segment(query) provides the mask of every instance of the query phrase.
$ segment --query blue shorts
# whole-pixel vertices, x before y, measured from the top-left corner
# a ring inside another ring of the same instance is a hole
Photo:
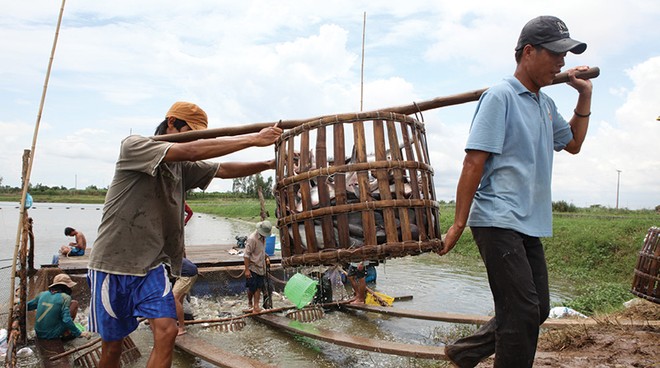
[[[71,249],[69,253],[68,252],[68,256],[82,256],[85,254],[85,250],[83,249],[78,248],[74,247],[71,247]]]
[[[153,269],[145,276],[116,275],[89,269],[87,279],[91,293],[89,319],[89,331],[99,333],[103,341],[117,341],[127,336],[136,329],[139,323],[137,317],[152,318],[177,318],[174,299],[167,273],[166,266],[162,265]]]

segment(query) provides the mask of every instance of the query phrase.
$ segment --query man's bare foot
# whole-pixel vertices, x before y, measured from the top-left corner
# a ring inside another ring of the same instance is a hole
[[[179,330],[177,334],[177,336],[179,336],[183,335],[187,333],[187,331],[183,330]]]
[[[263,310],[261,308],[257,307],[256,307],[253,309],[253,313],[259,313]]]
[[[360,300],[356,298],[349,303],[350,304],[364,304],[365,302],[364,300]]]

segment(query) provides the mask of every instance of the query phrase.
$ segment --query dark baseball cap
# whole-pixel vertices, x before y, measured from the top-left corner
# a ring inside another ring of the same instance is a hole
[[[535,46],[539,45],[555,53],[571,52],[577,54],[583,53],[587,47],[586,43],[571,39],[568,29],[564,22],[558,18],[553,16],[540,16],[529,21],[523,28],[520,34],[516,48],[516,52],[528,44]]]

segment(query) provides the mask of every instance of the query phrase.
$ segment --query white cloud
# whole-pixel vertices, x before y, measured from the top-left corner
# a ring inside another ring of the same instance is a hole
[[[298,0],[282,3],[263,1],[230,2],[205,0],[192,2],[119,0],[114,2],[67,2],[49,85],[31,182],[72,187],[76,175],[78,187],[109,184],[120,140],[129,133],[150,135],[173,100],[188,100],[200,104],[209,113],[211,127],[304,118],[359,110],[363,12],[367,13],[364,95],[364,110],[411,103],[489,86],[514,70],[513,46],[524,21],[541,14],[554,14],[565,20],[573,36],[590,44],[586,54],[567,57],[567,65],[581,63],[600,66],[603,74],[595,81],[593,122],[582,153],[574,158],[564,153],[557,156],[554,184],[555,197],[584,205],[599,203],[612,206],[617,169],[621,170],[622,203],[633,208],[659,204],[654,174],[658,172],[654,144],[659,123],[651,120],[657,116],[657,68],[660,2],[648,0],[604,4],[600,1],[510,2],[503,4],[484,0],[469,2],[419,0],[366,2],[341,1],[318,3]],[[38,0],[27,3],[6,3],[0,16],[0,49],[7,50],[0,59],[0,127],[3,131],[0,170],[4,184],[19,185],[22,149],[29,148],[61,2]],[[453,198],[474,103],[424,112],[439,198]],[[570,113],[576,97],[569,87],[554,87],[548,90],[563,111]],[[225,159],[245,160],[273,156],[273,149],[256,149],[238,153]]]
[[[658,115],[658,96],[660,96],[660,57],[653,57],[639,64],[627,71],[634,86],[627,94],[624,104],[618,109],[612,120],[595,120],[590,123],[590,130],[581,153],[575,157],[564,154],[557,155],[557,161],[555,167],[555,198],[558,194],[565,200],[572,200],[578,205],[598,204],[615,207],[616,197],[617,170],[621,170],[620,179],[620,207],[636,208],[651,208],[660,203],[660,162],[656,147],[660,141],[660,123],[654,120]]]

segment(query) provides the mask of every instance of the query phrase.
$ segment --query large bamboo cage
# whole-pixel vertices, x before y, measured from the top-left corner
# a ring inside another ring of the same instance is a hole
[[[307,265],[327,265],[368,260],[372,261],[418,254],[435,250],[441,246],[438,209],[433,182],[433,169],[430,163],[424,125],[410,116],[381,111],[327,116],[306,123],[284,132],[276,145],[276,197],[283,266],[288,267]]]
[[[656,303],[660,304],[660,228],[656,227],[651,227],[646,235],[642,249],[639,254],[632,285],[632,293],[640,297]]]

